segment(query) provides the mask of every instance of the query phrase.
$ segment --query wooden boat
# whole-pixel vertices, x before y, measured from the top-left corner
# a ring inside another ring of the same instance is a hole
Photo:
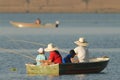
[[[79,74],[94,73],[98,73],[102,71],[107,65],[109,61],[109,58],[107,57],[102,57],[98,58],[90,59],[89,62],[79,63],[72,63],[60,64],[56,64],[44,66],[43,65],[39,66],[28,64],[26,64],[26,73],[29,75],[62,75],[75,74]]]
[[[52,23],[40,24],[30,23],[20,22],[10,21],[10,25],[11,24],[16,27],[21,28],[55,28],[59,26],[59,21],[56,21],[56,23]]]

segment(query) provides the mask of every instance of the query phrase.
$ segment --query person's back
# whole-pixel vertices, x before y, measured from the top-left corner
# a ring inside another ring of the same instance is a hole
[[[57,64],[55,63],[60,63],[58,64],[62,63],[62,57],[58,51],[56,50],[54,51],[50,51],[50,55],[48,59],[49,61],[50,59],[53,63]]]
[[[79,62],[88,62],[89,58],[88,47],[87,49],[88,44],[85,40],[84,38],[79,38],[79,40],[74,42],[74,43],[78,45],[74,50],[77,55]]]
[[[50,53],[49,55],[48,62],[56,64],[58,63],[58,64],[62,63],[62,57],[60,53],[59,52],[58,50],[57,52],[58,48],[56,47],[51,43],[49,44],[48,45],[46,49],[45,47],[45,51],[46,51]]]
[[[46,56],[44,54],[40,54],[38,55],[37,55],[36,59],[37,65],[40,65],[42,60],[46,60]]]
[[[88,52],[88,48],[87,47],[79,46],[74,49],[75,50],[75,54],[76,52],[78,57],[79,62],[87,62],[89,57]]]
[[[71,55],[69,54],[65,56],[62,61],[64,63],[71,63],[71,59],[70,61]]]
[[[70,50],[70,53],[65,56],[62,61],[64,62],[62,63],[72,63],[73,62],[72,59],[72,57],[73,59],[76,54],[74,51],[75,50]]]
[[[37,64],[35,65],[40,65],[42,60],[46,60],[47,58],[44,53],[44,49],[43,48],[39,48],[38,53],[39,53],[36,58],[36,60]]]

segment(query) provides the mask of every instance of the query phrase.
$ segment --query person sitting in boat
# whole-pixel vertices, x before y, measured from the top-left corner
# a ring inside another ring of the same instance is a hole
[[[89,56],[88,49],[87,45],[88,47],[88,42],[84,40],[86,39],[82,38],[79,38],[79,40],[74,42],[77,46],[78,45],[74,50],[77,55],[79,62],[88,62],[89,60]]]
[[[56,21],[56,27],[58,27],[60,22],[58,21]]]
[[[45,55],[44,49],[42,48],[40,48],[37,50],[39,54],[37,55],[36,60],[37,64],[35,65],[39,65],[42,64],[42,61],[47,59],[47,57]]]
[[[76,54],[74,51],[75,50],[70,50],[69,54],[68,54],[63,58],[62,62],[65,63],[76,63],[79,62],[74,59],[74,58]]]
[[[62,62],[62,57],[58,50],[57,46],[56,48],[51,42],[50,45],[49,43],[46,49],[45,47],[45,51],[50,53],[47,61],[45,61],[45,64],[49,64],[48,65],[53,63],[54,64],[61,64]]]
[[[41,21],[38,17],[35,22],[35,24],[41,24]]]

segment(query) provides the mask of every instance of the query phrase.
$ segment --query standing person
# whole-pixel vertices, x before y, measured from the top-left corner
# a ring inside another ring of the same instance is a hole
[[[37,55],[36,59],[37,65],[40,65],[42,61],[47,59],[47,57],[45,55],[44,49],[42,48],[40,48],[37,50],[39,54]]]
[[[64,62],[62,63],[75,63],[77,61],[74,60],[74,56],[77,54],[73,51],[75,50],[70,50],[69,54],[68,54],[64,57],[62,61]]]
[[[41,21],[38,17],[35,22],[35,24],[41,24]]]
[[[45,51],[50,53],[47,61],[48,63],[52,63],[57,64],[58,62],[58,64],[62,63],[62,57],[58,50],[57,46],[56,48],[51,42],[50,45],[49,43],[46,49],[45,47]]]
[[[87,62],[89,60],[88,47],[87,49],[88,44],[85,40],[84,38],[79,38],[79,40],[74,42],[77,46],[78,45],[74,50],[77,55],[79,62]]]

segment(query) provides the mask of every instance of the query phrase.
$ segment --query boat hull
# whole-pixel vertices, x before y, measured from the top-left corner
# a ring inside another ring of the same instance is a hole
[[[58,64],[45,66],[39,66],[28,64],[26,64],[26,72],[27,74],[32,76],[37,75],[59,75],[59,65]]]
[[[59,73],[60,75],[67,74],[79,74],[92,73],[98,73],[102,71],[107,65],[108,61],[103,61],[101,62],[97,62],[83,63],[69,64],[60,64],[59,66],[59,70],[60,68]]]
[[[10,25],[11,24],[16,27],[21,28],[55,28],[59,26],[54,23],[41,24],[29,23],[22,22],[18,22],[10,21]]]
[[[40,66],[32,65],[34,66],[27,64],[26,65],[26,70],[27,74],[32,75],[64,75],[75,74],[79,74],[94,73],[98,73],[102,71],[103,69],[104,71],[104,69],[107,65],[109,61],[109,58],[98,58],[94,59],[91,59],[90,62],[80,63],[71,63],[61,64],[57,64],[45,66]]]

